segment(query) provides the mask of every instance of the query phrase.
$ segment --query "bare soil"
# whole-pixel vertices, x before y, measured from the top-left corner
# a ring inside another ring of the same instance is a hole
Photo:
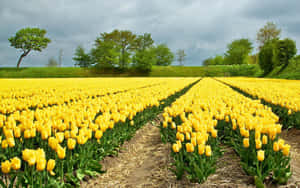
[[[170,156],[170,152],[171,146],[168,144],[163,144],[161,141],[159,129],[158,127],[161,120],[161,115],[156,120],[147,123],[144,127],[137,131],[135,136],[130,141],[125,143],[117,156],[111,157],[107,157],[101,162],[106,173],[102,174],[97,177],[88,180],[81,183],[81,187],[88,187],[92,188],[99,187],[123,187],[127,188],[146,187],[169,187],[171,188],[194,187],[255,187],[253,184],[253,178],[246,175],[240,165],[239,157],[236,154],[231,148],[224,146],[225,154],[218,160],[216,173],[208,177],[207,181],[203,184],[194,183],[190,183],[187,179],[177,180],[174,174],[170,171],[172,160]],[[293,175],[288,184],[288,185],[281,187],[300,187],[300,130],[291,130],[282,132],[282,136],[288,143],[292,145],[291,153],[292,159],[291,164],[293,172]]]

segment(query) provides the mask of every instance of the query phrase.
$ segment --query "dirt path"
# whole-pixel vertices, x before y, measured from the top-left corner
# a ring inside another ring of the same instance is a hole
[[[158,125],[160,120],[157,119],[152,122],[150,122],[138,131],[132,139],[124,144],[118,156],[114,157],[107,157],[102,161],[103,167],[107,172],[95,178],[93,178],[85,182],[82,182],[81,187],[124,187],[128,188],[143,187],[170,187],[174,188],[191,187],[253,187],[253,179],[245,174],[239,163],[239,159],[235,153],[231,148],[225,148],[225,154],[218,160],[216,173],[208,177],[207,181],[203,184],[189,183],[187,179],[179,180],[179,182],[169,169],[172,161],[170,157],[170,145],[161,143]],[[283,187],[296,187],[300,172],[300,166],[299,162],[300,158],[300,146],[299,141],[300,135],[300,131],[296,132],[283,133],[283,137],[287,137],[288,141],[292,146],[292,165],[294,173],[288,185]],[[288,138],[294,136],[294,140]]]
[[[294,129],[290,129],[292,130],[286,131],[286,130],[282,132],[281,136],[287,143],[291,145],[291,168],[293,173],[291,178],[289,182],[291,182],[295,184],[299,187],[300,187],[300,130]]]

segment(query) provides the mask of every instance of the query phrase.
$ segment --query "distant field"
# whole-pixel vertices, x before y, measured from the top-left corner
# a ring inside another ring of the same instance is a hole
[[[85,69],[77,67],[50,67],[52,68],[44,67],[39,67],[21,68],[18,70],[15,68],[0,68],[0,78],[57,78],[80,77],[134,77],[138,76],[163,77],[196,77],[223,76],[246,76],[255,77],[260,75],[260,69],[255,65],[236,65],[234,66],[210,66],[206,67],[202,66],[195,67],[167,66],[154,66],[152,70],[149,74],[143,74],[130,71],[122,73],[108,73],[104,72],[98,73],[90,69]]]

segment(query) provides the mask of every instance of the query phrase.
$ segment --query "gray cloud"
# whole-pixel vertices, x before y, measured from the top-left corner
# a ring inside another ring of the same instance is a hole
[[[15,66],[19,54],[14,48],[10,47],[7,39],[19,29],[25,27],[39,27],[44,28],[48,31],[48,35],[52,41],[42,53],[34,52],[24,59],[22,66],[44,66],[50,57],[58,57],[59,49],[64,49],[63,66],[73,66],[72,57],[75,49],[78,45],[82,45],[88,50],[92,48],[93,42],[101,32],[109,32],[115,29],[128,29],[138,34],[149,32],[157,43],[166,43],[174,52],[180,48],[185,49],[187,54],[186,65],[200,65],[204,59],[225,52],[227,44],[233,40],[241,37],[248,38],[255,44],[256,32],[268,21],[274,21],[282,30],[282,37],[290,37],[300,44],[300,14],[297,9],[300,5],[300,0],[266,0],[262,1],[256,0],[246,1],[226,0],[213,0],[209,1],[201,0],[154,0],[150,1],[138,0],[130,0],[126,1],[118,0],[105,1],[101,0],[54,0],[50,1],[42,0],[1,0],[0,5],[0,53],[1,59],[0,66]]]

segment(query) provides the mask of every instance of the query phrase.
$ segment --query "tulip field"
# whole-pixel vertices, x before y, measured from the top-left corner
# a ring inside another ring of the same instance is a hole
[[[227,145],[233,148],[240,160],[243,171],[254,178],[254,185],[262,188],[266,179],[271,179],[276,184],[286,184],[292,175],[291,164],[291,147],[280,135],[283,129],[300,128],[299,112],[300,108],[300,81],[293,81],[251,78],[80,78],[70,79],[0,79],[0,161],[1,165],[0,180],[0,185],[4,187],[78,187],[86,176],[92,177],[104,173],[100,161],[109,156],[116,156],[123,143],[133,137],[136,131],[149,121],[162,114],[163,118],[160,125],[161,142],[170,143],[170,152],[173,162],[172,170],[178,180],[185,176],[192,182],[204,183],[209,176],[215,173],[217,160],[223,155],[222,145]]]

